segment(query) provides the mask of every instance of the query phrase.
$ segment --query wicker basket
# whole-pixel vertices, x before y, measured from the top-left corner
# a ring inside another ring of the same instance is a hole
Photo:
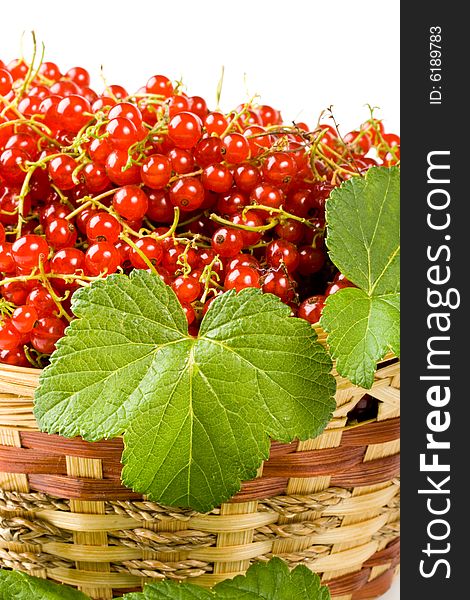
[[[110,599],[127,591],[139,589],[145,581],[166,578],[191,580],[206,587],[245,571],[252,561],[281,556],[291,567],[301,563],[320,574],[335,600],[355,600],[378,597],[389,588],[399,560],[399,361],[389,360],[378,367],[372,389],[366,392],[337,375],[337,409],[325,432],[314,440],[286,444],[272,443],[270,459],[264,463],[257,479],[245,483],[233,500],[207,514],[162,506],[144,499],[120,484],[121,439],[92,443],[39,433],[32,413],[32,397],[38,381],[38,370],[0,366],[0,565],[75,586],[95,599]],[[346,415],[366,393],[379,400],[377,417],[350,427]]]

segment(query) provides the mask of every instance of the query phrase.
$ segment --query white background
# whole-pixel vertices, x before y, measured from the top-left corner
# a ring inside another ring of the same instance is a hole
[[[369,116],[366,104],[380,107],[379,116],[383,117],[386,130],[399,132],[399,1],[352,0],[289,0],[285,2],[274,0],[181,0],[161,2],[157,0],[82,0],[78,3],[59,0],[3,2],[0,14],[0,58],[6,62],[20,54],[22,32],[35,30],[38,38],[46,44],[46,59],[56,62],[63,71],[78,64],[85,67],[92,73],[92,83],[98,92],[103,88],[99,73],[102,64],[109,84],[119,83],[131,92],[143,85],[152,74],[164,74],[173,79],[182,78],[190,95],[202,95],[213,107],[222,64],[225,72],[221,103],[224,109],[231,109],[255,93],[261,95],[261,101],[281,110],[285,120],[303,120],[314,126],[321,111],[331,105],[343,134],[356,127]],[[382,600],[399,600],[398,583]],[[27,54],[32,46],[26,34],[24,47]]]

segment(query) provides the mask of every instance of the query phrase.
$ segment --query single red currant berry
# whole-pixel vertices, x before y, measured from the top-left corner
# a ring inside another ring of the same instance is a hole
[[[108,140],[112,147],[119,150],[127,150],[132,145],[139,141],[139,136],[137,128],[132,121],[124,117],[116,117],[109,121],[106,126],[106,131],[109,135]]]
[[[195,321],[196,317],[195,311],[191,305],[192,304],[185,303],[181,303],[182,308],[187,320],[188,325],[190,325]]]
[[[7,364],[14,366],[25,367],[32,367],[28,360],[24,352],[23,348],[18,347],[11,350],[4,350],[0,351],[0,363]]]
[[[316,273],[321,270],[325,263],[326,259],[325,253],[323,249],[310,246],[303,246],[299,248],[299,261],[298,272],[302,275],[307,276]]]
[[[274,268],[278,268],[284,266],[289,273],[294,272],[297,268],[299,264],[299,254],[294,244],[281,239],[270,242],[266,248],[266,260],[269,265]]]
[[[150,263],[155,266],[161,262],[163,254],[162,244],[161,241],[155,239],[149,236],[144,236],[135,242],[135,246],[138,248],[139,252],[134,248],[131,249],[129,256],[130,261],[135,268],[142,269],[148,269],[149,267],[146,261],[142,258],[140,254],[144,254]]]
[[[172,95],[174,90],[171,81],[166,77],[162,75],[154,75],[147,81],[146,88],[147,93],[161,96],[166,99]]]
[[[113,198],[113,207],[118,214],[129,221],[134,221],[142,219],[145,215],[149,207],[149,200],[145,192],[140,188],[133,185],[121,187],[114,195]]]
[[[17,110],[25,116],[31,117],[39,112],[39,107],[42,101],[41,98],[32,96],[26,96],[18,103]]]
[[[233,178],[229,169],[223,165],[219,164],[214,164],[205,168],[201,176],[202,183],[205,189],[219,193],[225,193],[230,189],[233,183]]]
[[[343,139],[345,143],[355,147],[355,150],[360,150],[360,152],[366,154],[370,150],[371,146],[371,141],[370,137],[366,134],[362,133],[358,131],[347,132]]]
[[[40,262],[45,262],[49,253],[49,247],[46,239],[38,235],[28,234],[17,239],[12,245],[11,252],[17,266],[23,269],[31,269],[35,267],[38,267]]]
[[[181,303],[185,303],[189,304],[198,298],[202,290],[201,283],[197,279],[190,277],[178,276],[173,282],[171,287],[176,294]]]
[[[104,211],[96,211],[87,222],[86,229],[86,236],[91,241],[106,242],[113,244],[117,241],[122,230],[122,226],[115,217]]]
[[[352,282],[347,279],[344,275],[340,274],[340,277],[335,279],[325,290],[325,296],[327,297],[337,292],[342,289],[349,287],[356,287]]]
[[[195,177],[185,177],[174,182],[169,191],[169,197],[172,205],[178,207],[183,211],[191,211],[195,210],[201,206],[204,200],[204,189],[199,179]]]
[[[93,102],[91,109],[93,113],[102,112],[107,113],[110,107],[116,106],[116,101],[108,96],[104,96],[102,95]]]
[[[76,161],[71,157],[67,155],[62,155],[54,158],[48,163],[48,169],[49,175],[54,184],[61,190],[71,190],[76,184],[72,175],[77,166]]]
[[[142,114],[137,106],[128,102],[120,102],[111,108],[108,114],[108,119],[111,120],[115,118],[122,117],[127,119],[133,122],[137,129],[139,129],[142,123]]]
[[[296,296],[295,287],[295,283],[281,270],[277,271],[272,271],[268,272],[264,279],[263,285],[262,286],[263,292],[273,294],[279,297],[284,302],[290,302],[294,300]]]
[[[115,149],[107,157],[105,165],[107,175],[111,181],[117,185],[122,186],[132,184],[138,184],[141,182],[140,171],[140,167],[135,164],[128,166],[128,162],[129,156],[126,150]]]
[[[234,270],[236,267],[245,266],[254,268],[256,271],[260,266],[258,261],[255,257],[250,254],[245,254],[241,253],[230,259],[227,265],[227,270],[230,271]]]
[[[97,138],[92,140],[88,147],[88,153],[93,162],[103,166],[106,164],[107,157],[111,153],[112,149],[109,143],[106,138]]]
[[[309,298],[303,301],[300,305],[297,314],[298,317],[303,319],[307,321],[312,324],[315,324],[319,322],[322,312],[325,300],[325,296],[321,295],[317,295]]]
[[[75,83],[80,86],[90,86],[90,76],[87,70],[81,67],[73,67],[67,71],[64,77],[67,79],[69,79]]]
[[[104,165],[97,164],[92,162],[87,164],[82,171],[84,175],[86,186],[89,192],[96,194],[103,192],[108,188],[111,182],[106,172]]]
[[[24,303],[35,308],[40,318],[42,316],[48,316],[56,314],[58,310],[57,306],[49,292],[44,287],[40,286],[33,289],[27,296]]]
[[[234,180],[236,185],[241,191],[246,192],[250,192],[257,186],[261,179],[261,175],[257,167],[251,165],[247,163],[248,164],[242,164],[237,167],[234,172]]]
[[[54,317],[41,317],[31,332],[31,345],[39,352],[45,354],[50,354],[55,350],[57,341],[64,336],[66,325],[61,319]]]
[[[229,271],[226,276],[224,282],[224,288],[227,290],[234,289],[238,292],[243,289],[251,287],[256,288],[260,288],[260,277],[258,272],[253,268],[249,266],[244,266],[240,265]]]
[[[162,260],[162,264],[168,272],[174,274],[182,266],[183,262],[182,257],[184,252],[187,264],[194,270],[199,264],[199,257],[197,253],[194,249],[190,248],[186,250],[186,247],[182,244],[175,244],[171,243],[171,237],[170,240],[171,246],[165,249]],[[191,276],[194,272],[192,270]]]
[[[11,149],[4,150],[0,156],[0,176],[4,181],[5,183],[13,185],[20,185],[23,181],[25,176],[25,172],[24,170],[26,161],[29,160],[28,155],[20,149],[13,148]]]
[[[208,112],[206,101],[202,97],[198,96],[193,96],[188,98],[189,102],[189,111],[195,114],[201,118],[201,119],[205,119]]]
[[[45,236],[49,245],[55,249],[74,246],[77,238],[77,233],[75,227],[71,221],[60,218],[55,219],[49,219],[45,227]]]
[[[303,223],[293,219],[287,219],[275,227],[275,233],[281,238],[292,243],[296,244],[302,240],[304,236],[306,227]]]
[[[250,200],[253,204],[257,204],[273,208],[280,208],[284,202],[285,196],[281,189],[269,184],[264,183],[255,187],[250,194]]]
[[[174,95],[169,98],[168,104],[169,114],[170,118],[181,112],[188,111],[189,109],[189,100],[185,95],[179,94],[178,95]]]
[[[62,75],[59,68],[55,63],[46,61],[40,65],[39,72],[43,77],[49,80],[53,81],[57,81],[62,78]]]
[[[257,125],[253,125],[245,130],[244,133],[245,137],[248,139],[250,146],[250,150],[251,158],[255,158],[264,153],[271,148],[273,141],[272,136],[268,135],[266,131],[263,127]]]
[[[222,149],[222,153],[226,162],[232,164],[238,164],[247,160],[250,155],[250,145],[247,139],[242,134],[236,133],[232,133],[225,136],[222,141],[223,144]]]
[[[89,247],[85,255],[85,269],[87,273],[92,276],[97,276],[101,274],[110,274],[116,272],[117,269],[121,262],[121,257],[119,252],[114,245],[108,242],[102,241],[93,244]]]
[[[244,245],[243,236],[239,230],[223,227],[215,231],[212,237],[212,247],[216,253],[223,257],[232,257],[240,252]]]
[[[18,347],[21,341],[21,337],[19,332],[13,325],[10,320],[6,320],[0,323],[0,350],[12,350]]]
[[[170,121],[168,127],[168,136],[175,146],[185,149],[193,148],[201,137],[202,133],[202,126],[200,118],[195,114],[188,112],[181,112],[173,117]]]
[[[186,174],[192,172],[194,169],[194,165],[195,163],[193,155],[189,152],[183,149],[179,148],[174,148],[169,150],[167,155],[171,163],[172,170],[177,174]]]
[[[153,189],[163,189],[168,183],[170,179],[172,171],[171,162],[167,156],[160,154],[153,154],[146,159],[141,166],[140,171],[142,180],[145,185]]]
[[[210,135],[214,134],[220,137],[224,133],[228,127],[228,120],[222,113],[218,112],[210,112],[206,117],[204,121],[204,125],[207,132]]]
[[[199,167],[204,168],[214,163],[218,163],[222,161],[222,144],[219,138],[215,137],[203,137],[197,144],[194,150],[194,158]]]
[[[69,247],[67,248],[63,248],[56,252],[50,261],[51,273],[60,274],[77,274],[84,269],[85,261],[85,254],[77,248]]]
[[[228,195],[219,197],[217,202],[216,207],[218,213],[224,215],[233,215],[242,210],[248,203],[248,198],[242,193],[234,190]]]
[[[274,125],[282,125],[282,118],[280,112],[270,106],[266,105],[262,105],[256,110],[261,120],[261,122],[264,127],[268,127]]]
[[[174,216],[174,206],[170,201],[169,196],[164,190],[147,190],[148,200],[148,208],[146,212],[148,218],[157,223],[172,223]]]
[[[57,106],[57,114],[61,120],[61,127],[72,132],[77,132],[91,119],[86,113],[91,113],[91,106],[88,100],[82,96],[73,94],[62,99]]]
[[[35,324],[38,319],[38,314],[36,310],[33,306],[29,305],[24,305],[17,308],[13,313],[11,318],[11,322],[17,331],[23,334],[28,333],[32,330]]]

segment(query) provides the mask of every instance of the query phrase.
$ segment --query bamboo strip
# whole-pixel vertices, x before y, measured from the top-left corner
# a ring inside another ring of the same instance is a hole
[[[67,473],[69,476],[88,477],[95,479],[102,479],[103,476],[101,460],[76,457],[66,456]],[[81,544],[100,547],[102,552],[108,546],[107,533],[102,531],[74,531],[73,536],[74,544],[82,545]],[[105,515],[105,507],[104,502],[75,500],[70,500],[70,512],[101,515]],[[79,589],[92,598],[102,600],[112,600],[113,596],[112,589],[98,586],[91,579],[88,585],[79,586]],[[110,573],[110,564],[91,560],[87,556],[80,560],[76,560],[76,568],[79,570],[90,571],[98,573]]]
[[[214,574],[225,573],[238,570],[246,571],[249,566],[249,559],[254,557],[240,552],[238,557],[234,549],[236,546],[246,546],[253,541],[254,527],[247,529],[237,529],[234,531],[224,532],[220,532],[217,538],[217,548],[208,550],[221,550],[227,557],[226,561],[214,564]],[[226,516],[233,516],[236,521],[239,516],[244,516],[247,514],[257,514],[257,509],[258,505],[257,501],[253,501],[242,503],[224,503],[221,507],[221,515]],[[268,542],[266,551],[271,551],[272,543]]]

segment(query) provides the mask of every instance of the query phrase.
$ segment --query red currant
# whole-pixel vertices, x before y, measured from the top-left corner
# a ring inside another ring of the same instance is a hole
[[[161,262],[163,253],[162,245],[160,241],[148,236],[144,236],[135,242],[136,247],[139,249],[141,253],[145,255],[150,263],[155,266]],[[136,250],[132,248],[129,255],[130,261],[135,268],[142,269],[148,269],[148,265]]]
[[[216,230],[212,237],[212,247],[216,253],[223,257],[232,257],[240,252],[244,245],[243,237],[240,230],[233,229],[225,227],[223,227]]]
[[[57,341],[64,336],[66,325],[61,319],[54,317],[41,317],[31,332],[31,345],[39,352],[45,354],[50,354],[55,350]]]
[[[29,234],[18,238],[12,245],[11,252],[17,266],[26,269],[31,269],[35,267],[38,267],[40,262],[45,262],[49,253],[49,247],[47,241],[41,236]]]
[[[169,181],[171,176],[172,170],[171,162],[167,156],[160,154],[153,154],[144,161],[140,169],[141,177],[144,184],[150,188],[155,189],[161,189],[165,188]]]
[[[230,189],[233,183],[233,178],[228,168],[220,164],[214,164],[205,168],[202,174],[202,183],[205,189],[219,193],[225,193]]]
[[[149,207],[149,200],[145,192],[140,188],[133,185],[123,187],[116,192],[113,197],[113,207],[120,216],[130,221],[140,220],[144,217]]]
[[[266,260],[269,265],[274,268],[278,268],[284,266],[289,273],[291,273],[296,270],[299,264],[299,254],[294,244],[281,239],[270,242],[270,243],[266,248]]]
[[[198,298],[202,290],[202,287],[199,281],[192,277],[178,276],[172,284],[172,289],[176,294],[180,302],[189,304]]]
[[[86,229],[87,238],[91,241],[96,242],[106,242],[113,244],[117,241],[122,230],[122,226],[115,217],[104,211],[96,211],[87,222]]]
[[[253,267],[240,265],[227,272],[224,282],[224,286],[226,290],[235,289],[237,293],[241,290],[249,287],[260,288],[260,277],[258,272]]]
[[[170,121],[168,127],[168,136],[175,145],[176,146],[184,149],[193,148],[201,137],[202,131],[201,119],[195,114],[188,112],[181,112],[173,117]]]
[[[119,252],[112,243],[101,241],[93,244],[89,247],[85,255],[85,269],[88,274],[92,276],[97,276],[104,273],[110,274],[116,272],[117,269],[121,262],[121,257]]]
[[[28,333],[32,330],[35,324],[38,319],[38,314],[36,310],[33,306],[29,305],[24,305],[17,308],[13,313],[11,318],[11,322],[17,331],[23,334]]]
[[[185,177],[174,182],[170,189],[169,196],[171,202],[174,206],[178,207],[183,211],[191,211],[195,210],[201,206],[204,200],[204,189],[199,179],[195,177]]]
[[[61,218],[48,219],[45,229],[45,236],[49,245],[55,249],[71,246],[75,244],[77,237],[77,232],[72,222]]]
[[[303,301],[300,305],[297,314],[298,317],[304,319],[312,324],[318,323],[320,319],[322,312],[325,300],[325,296],[321,295],[316,295],[318,296],[313,296]]]

